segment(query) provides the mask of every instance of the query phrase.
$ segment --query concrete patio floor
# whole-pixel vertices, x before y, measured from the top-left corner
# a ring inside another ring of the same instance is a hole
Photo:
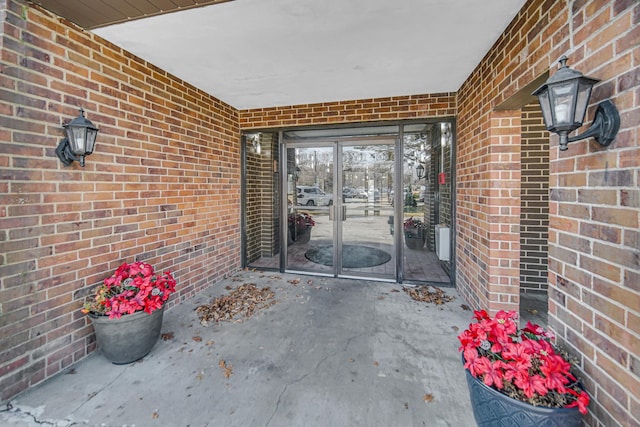
[[[273,426],[473,426],[474,422],[458,348],[457,334],[471,323],[472,313],[453,288],[442,288],[447,294],[457,297],[454,301],[438,306],[412,300],[398,284],[251,271],[243,271],[165,312],[162,333],[173,333],[173,338],[159,341],[144,359],[129,365],[112,365],[98,352],[48,381],[18,396],[0,410],[0,426],[15,426]],[[245,283],[253,283],[260,287],[270,286],[276,293],[277,303],[240,323],[223,322],[202,326],[194,310],[199,306]],[[233,368],[228,379],[220,362]]]

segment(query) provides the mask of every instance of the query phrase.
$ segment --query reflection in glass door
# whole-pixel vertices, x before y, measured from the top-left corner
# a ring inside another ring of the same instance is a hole
[[[338,145],[341,159],[342,217],[341,226],[338,235],[341,241],[342,261],[340,274],[351,276],[365,276],[389,279],[395,279],[396,271],[396,264],[395,260],[392,193],[394,178],[395,139],[384,138],[376,141],[347,142]]]
[[[345,128],[294,129],[285,131],[243,132],[243,267],[303,272],[320,275],[365,278],[375,280],[440,284],[450,283],[455,267],[453,256],[455,173],[454,163],[455,151],[452,122],[441,121]]]
[[[312,147],[293,144],[287,145],[288,179],[287,192],[288,204],[287,208],[288,228],[286,268],[342,276],[372,277],[391,280],[395,280],[395,256],[393,230],[393,208],[391,198],[394,175],[394,157],[395,141],[387,139],[382,141],[372,141],[315,143]]]
[[[290,146],[286,149],[287,159],[287,239],[286,268],[321,273],[333,274],[335,229],[334,222],[335,193],[334,188],[334,145],[316,145],[312,147]]]

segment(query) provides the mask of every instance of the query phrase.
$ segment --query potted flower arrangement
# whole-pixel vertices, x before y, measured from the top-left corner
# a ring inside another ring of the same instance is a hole
[[[405,220],[403,226],[404,230],[405,242],[407,246],[411,249],[420,249],[424,246],[426,238],[426,233],[427,227],[425,223],[419,219],[410,217]]]
[[[160,334],[165,304],[171,294],[175,292],[176,281],[168,270],[162,274],[156,274],[152,266],[143,262],[123,263],[113,275],[105,279],[85,301],[82,311],[89,315],[95,331],[98,345],[104,355],[115,364],[131,363],[145,356],[155,344]]]
[[[299,243],[307,243],[310,239],[311,229],[315,224],[313,217],[309,214],[305,212],[295,212],[288,215],[289,236],[291,241]]]
[[[582,414],[586,414],[589,397],[571,371],[572,365],[567,354],[552,345],[553,334],[530,322],[521,330],[518,326],[518,314],[514,311],[499,311],[492,319],[485,310],[474,312],[476,321],[458,336],[468,383],[475,418],[479,426],[509,425],[514,426],[532,426],[545,425],[580,426]]]

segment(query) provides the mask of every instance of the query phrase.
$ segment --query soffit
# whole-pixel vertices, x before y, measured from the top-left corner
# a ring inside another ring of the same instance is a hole
[[[98,35],[216,97],[238,109],[259,108],[411,95],[456,92],[488,51],[524,4],[525,0],[285,0],[237,0],[222,2],[199,2],[180,0],[39,0],[43,7],[53,9],[56,4],[58,14],[94,31]],[[114,9],[116,2],[130,11],[125,22],[103,26],[107,21],[100,11],[97,18],[74,21],[61,5],[84,10],[80,16],[85,16],[98,7]],[[170,5],[177,11],[164,14]]]
[[[201,1],[191,0],[31,0],[31,2],[37,4],[85,29],[92,29],[138,19],[200,7],[232,0],[205,0]]]

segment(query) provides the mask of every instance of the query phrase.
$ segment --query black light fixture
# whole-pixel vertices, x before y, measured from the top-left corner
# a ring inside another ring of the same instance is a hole
[[[260,155],[261,153],[261,133],[257,133],[253,134],[249,134],[248,136],[248,140],[250,141],[252,149],[255,154]]]
[[[618,112],[614,104],[609,100],[603,101],[598,105],[592,125],[588,130],[581,134],[570,138],[568,134],[582,126],[593,86],[600,80],[584,76],[578,71],[572,69],[566,65],[568,58],[564,55],[559,59],[560,69],[532,94],[538,97],[541,107],[546,128],[560,136],[560,150],[567,150],[568,143],[592,137],[602,146],[609,146],[614,139],[619,129],[620,120]]]
[[[92,122],[85,118],[84,114],[84,110],[80,108],[80,114],[70,122],[64,125],[66,136],[58,145],[56,149],[56,154],[64,165],[68,166],[74,161],[80,161],[80,166],[85,167],[85,157],[93,153],[98,129],[94,126]]]
[[[421,180],[424,176],[425,178],[425,168],[422,164],[418,164],[418,165],[416,168],[416,173],[418,180]]]

